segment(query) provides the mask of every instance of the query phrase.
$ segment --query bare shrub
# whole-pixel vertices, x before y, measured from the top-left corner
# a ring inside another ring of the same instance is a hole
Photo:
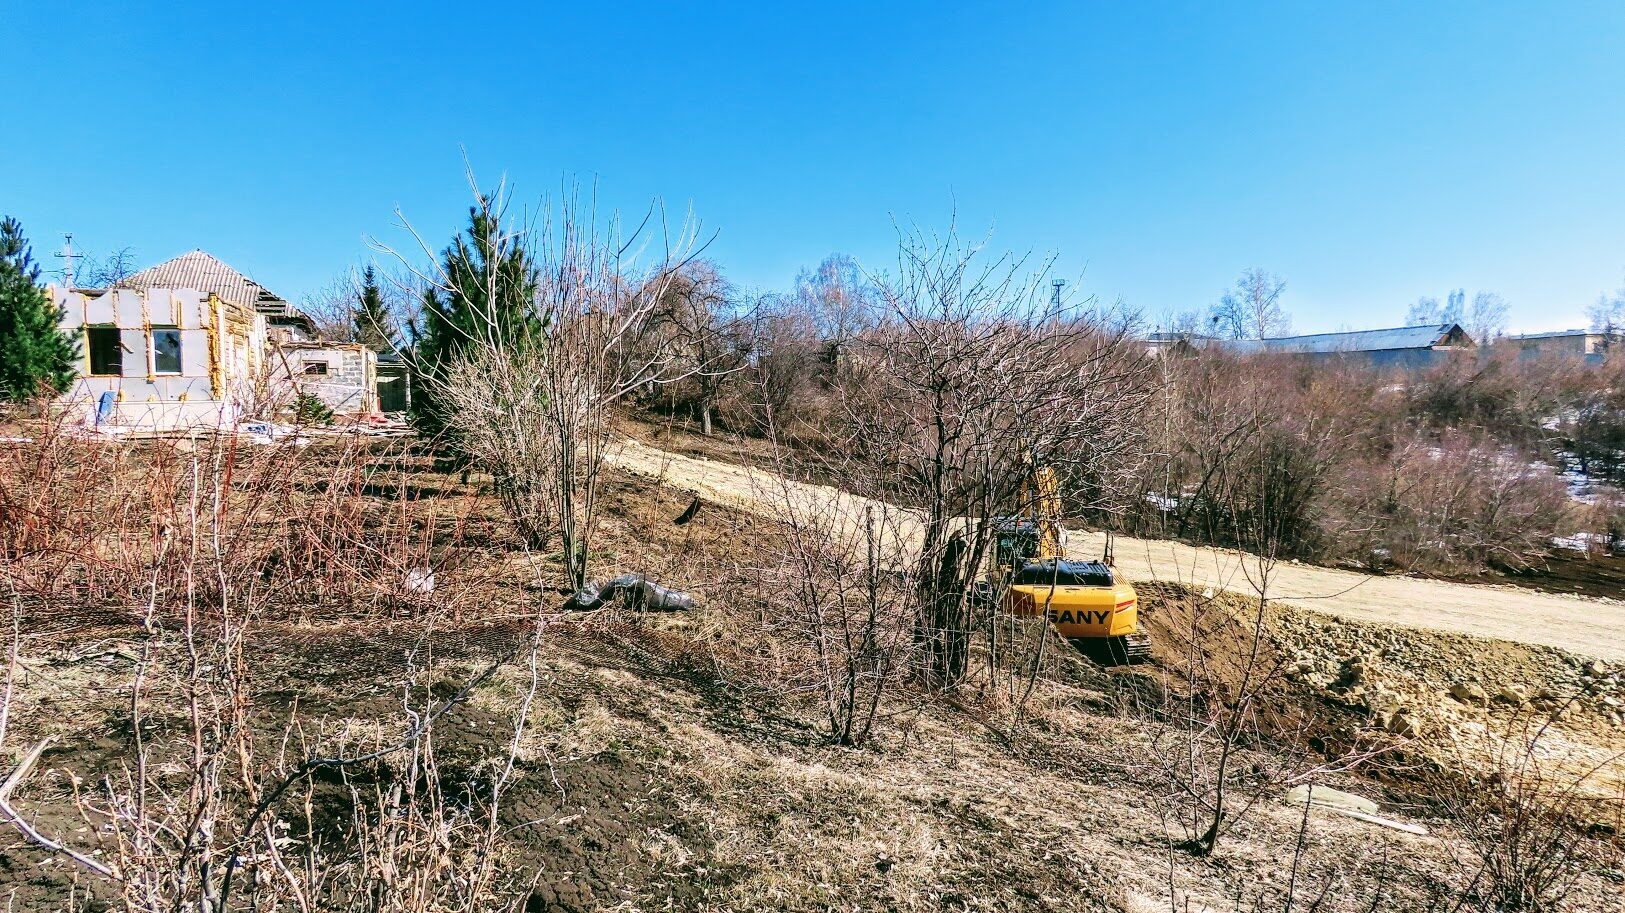
[[[1603,487],[1596,491],[1582,510],[1578,526],[1584,540],[1587,552],[1595,556],[1625,553],[1625,491],[1610,487]]]
[[[861,745],[871,737],[885,697],[907,676],[911,663],[912,543],[899,515],[874,505],[844,505],[833,510],[804,503],[790,488],[782,487],[776,501],[788,528],[783,550],[768,556],[757,582],[758,598],[767,609],[775,633],[804,651],[801,674],[792,674],[792,687],[817,694],[832,742],[843,745]]]
[[[1441,439],[1420,436],[1400,443],[1386,462],[1353,473],[1343,495],[1355,499],[1346,509],[1361,522],[1366,548],[1402,568],[1445,573],[1481,572],[1491,566],[1525,568],[1549,549],[1552,538],[1563,531],[1572,511],[1565,487],[1551,472],[1492,442],[1459,434],[1447,434]]]
[[[124,604],[132,597],[140,583],[137,569],[161,527],[138,522],[137,518],[151,517],[152,487],[141,484],[142,469],[126,447],[82,440],[74,435],[66,419],[42,409],[43,420],[28,425],[29,439],[0,444],[0,559],[6,562],[8,584],[29,601],[75,596],[86,609]]]
[[[1152,446],[1167,458],[1148,462],[1151,472],[1142,476],[1126,517],[1130,530],[1149,529],[1220,545],[1237,545],[1236,531],[1264,513],[1276,527],[1274,541],[1281,557],[1319,557],[1336,549],[1328,539],[1327,507],[1341,467],[1358,456],[1364,441],[1383,425],[1375,379],[1336,365],[1312,366],[1281,357],[1241,357],[1220,353],[1205,353],[1199,356],[1162,359],[1159,366],[1164,379],[1147,421]]]
[[[1466,856],[1457,858],[1472,875],[1461,899],[1473,908],[1489,911],[1545,911],[1563,909],[1565,900],[1588,872],[1616,871],[1622,859],[1616,845],[1584,834],[1584,825],[1618,797],[1597,795],[1597,772],[1619,758],[1603,760],[1569,755],[1559,748],[1552,717],[1519,716],[1481,745],[1458,745],[1461,754],[1451,762],[1452,772],[1436,778],[1432,798],[1455,824],[1465,845]]]
[[[434,722],[470,691],[436,702],[427,695],[438,669],[420,664],[403,695],[401,735],[379,732],[361,739],[292,713],[279,725],[255,710],[265,687],[255,638],[287,623],[289,601],[317,595],[294,580],[319,572],[326,599],[382,585],[398,592],[390,562],[426,552],[367,559],[379,545],[351,498],[361,461],[352,454],[286,444],[259,450],[227,436],[119,447],[124,472],[106,481],[135,505],[131,510],[75,520],[90,536],[68,560],[94,566],[98,541],[138,532],[142,546],[124,553],[122,571],[138,581],[133,671],[116,729],[130,742],[126,758],[112,767],[41,774],[36,768],[53,735],[26,749],[0,785],[0,818],[30,842],[113,886],[117,908],[133,911],[262,909],[412,911],[512,909],[523,899],[523,885],[503,869],[497,814],[513,761],[501,765],[484,786],[451,798],[435,765],[432,736]],[[0,750],[19,737],[23,632],[55,624],[74,609],[79,590],[38,586],[25,548],[0,555],[0,574],[11,617],[5,690],[0,699]],[[19,794],[65,780],[90,836],[45,833],[18,807]],[[351,784],[347,828],[313,818],[319,772],[368,773],[377,789]],[[331,526],[281,540],[263,535],[299,504],[322,501],[303,520]],[[74,472],[46,474],[67,484],[42,499],[51,502],[73,492]],[[444,596],[420,591],[425,611],[446,612]],[[529,707],[515,709],[515,740]],[[317,572],[316,556],[326,557],[330,567]]]
[[[1276,648],[1269,628],[1274,573],[1286,546],[1296,534],[1302,505],[1295,481],[1309,471],[1292,465],[1274,435],[1247,433],[1240,480],[1220,480],[1214,487],[1216,517],[1228,526],[1224,537],[1237,548],[1229,575],[1240,577],[1252,594],[1237,605],[1208,591],[1200,596],[1182,588],[1162,613],[1173,617],[1164,627],[1175,641],[1162,649],[1179,657],[1164,667],[1160,707],[1155,714],[1168,728],[1153,728],[1146,768],[1157,778],[1165,812],[1186,834],[1177,847],[1196,856],[1213,855],[1219,843],[1272,790],[1354,768],[1392,747],[1392,740],[1351,738],[1339,747],[1324,735],[1325,724],[1313,707],[1287,695],[1287,656]],[[1238,427],[1256,426],[1261,419],[1258,413]],[[1233,470],[1221,466],[1216,472],[1223,477]]]
[[[1206,596],[1176,585],[1163,594],[1158,611],[1169,619],[1158,629],[1164,661],[1156,689],[1133,699],[1132,707],[1147,719],[1147,744],[1136,760],[1164,816],[1183,836],[1174,846],[1197,857],[1214,854],[1224,836],[1249,817],[1259,803],[1284,788],[1355,769],[1376,756],[1395,749],[1399,740],[1369,736],[1339,739],[1328,737],[1333,725],[1314,708],[1289,694],[1288,657],[1275,649],[1267,624],[1272,561],[1248,556],[1237,570],[1259,594],[1242,602],[1223,597]]]
[[[1550,467],[1571,465],[1567,405],[1607,380],[1604,374],[1575,364],[1531,365],[1500,357],[1481,363],[1459,359],[1415,375],[1385,373],[1361,364],[1190,350],[1158,359],[1163,382],[1146,417],[1150,449],[1164,455],[1133,482],[1121,524],[1130,531],[1176,536],[1219,545],[1236,544],[1229,531],[1257,506],[1236,495],[1251,492],[1270,500],[1283,557],[1455,574],[1526,568],[1544,558],[1552,539],[1584,521]]]
[[[799,449],[801,440],[815,438],[828,406],[826,351],[819,338],[816,317],[799,298],[785,295],[766,295],[754,303],[745,333],[748,357],[729,385],[722,408],[736,417],[733,424],[739,430],[776,439]]]
[[[1586,368],[1565,360],[1520,361],[1509,354],[1497,353],[1486,359],[1452,359],[1407,380],[1405,387],[1406,411],[1424,428],[1485,433],[1509,445],[1526,446],[1540,442],[1547,434],[1542,424],[1559,413],[1574,387],[1586,385]]]
[[[1566,425],[1574,459],[1582,473],[1617,484],[1625,484],[1625,369],[1612,376],[1610,383],[1585,392],[1577,397]]]

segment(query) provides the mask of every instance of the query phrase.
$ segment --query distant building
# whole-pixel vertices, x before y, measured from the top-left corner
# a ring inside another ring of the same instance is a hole
[[[1373,367],[1413,369],[1425,368],[1476,349],[1475,343],[1458,324],[1444,324],[1247,340],[1215,340],[1209,343],[1233,352],[1285,354],[1317,360],[1338,359],[1362,362]]]
[[[1145,351],[1150,355],[1155,356],[1193,350],[1218,342],[1214,337],[1188,332],[1178,332],[1160,331],[1149,334],[1145,341]]]
[[[1516,352],[1520,358],[1563,357],[1583,359],[1593,363],[1601,362],[1611,347],[1618,346],[1625,350],[1625,335],[1617,331],[1609,332],[1576,329],[1570,330],[1506,336],[1495,341],[1494,348],[1498,350],[1504,347]]]

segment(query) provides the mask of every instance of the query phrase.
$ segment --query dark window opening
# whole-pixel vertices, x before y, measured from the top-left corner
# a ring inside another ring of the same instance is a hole
[[[313,361],[304,364],[303,371],[304,375],[328,375],[328,362],[322,361]]]
[[[166,374],[181,374],[181,331],[177,329],[154,329],[151,334],[153,349],[153,368],[155,373]]]
[[[87,346],[89,353],[90,375],[122,375],[122,361],[123,349],[120,337],[120,330],[115,327],[88,327],[87,332]]]

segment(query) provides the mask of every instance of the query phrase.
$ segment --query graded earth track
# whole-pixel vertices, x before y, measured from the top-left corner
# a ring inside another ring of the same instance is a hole
[[[1544,645],[1612,661],[1625,661],[1625,593],[1620,601],[1548,594],[1515,587],[1457,583],[1402,576],[1384,576],[1284,562],[1277,564],[1269,576],[1270,597],[1298,607],[1357,620],[1462,633],[1515,642]],[[706,500],[769,515],[780,514],[785,503],[846,517],[861,518],[866,507],[883,510],[901,526],[918,525],[909,511],[872,501],[826,486],[791,481],[764,470],[671,453],[631,440],[611,445],[606,455],[610,464],[693,493]],[[1253,595],[1258,563],[1233,551],[1118,536],[1114,544],[1116,567],[1132,581],[1159,580]],[[1069,549],[1082,557],[1102,554],[1104,534],[1071,531]]]

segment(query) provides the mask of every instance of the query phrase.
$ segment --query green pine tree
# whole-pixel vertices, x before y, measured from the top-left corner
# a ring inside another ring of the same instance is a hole
[[[430,288],[423,293],[422,326],[413,327],[414,351],[411,406],[414,422],[424,434],[445,436],[448,426],[446,408],[437,393],[437,386],[451,360],[476,338],[485,338],[492,332],[517,343],[540,330],[532,305],[539,277],[524,243],[504,238],[500,211],[485,202],[470,208],[470,225],[441,253],[444,289]]]
[[[384,300],[373,266],[369,265],[364,269],[362,285],[356,308],[352,311],[353,332],[355,340],[380,353],[394,352],[396,348],[391,327],[391,318]]]
[[[7,216],[0,224],[0,401],[21,402],[45,390],[53,392],[65,391],[75,378],[78,347],[77,339],[60,328],[61,313],[38,282],[40,270],[32,261],[31,250],[16,219]]]

